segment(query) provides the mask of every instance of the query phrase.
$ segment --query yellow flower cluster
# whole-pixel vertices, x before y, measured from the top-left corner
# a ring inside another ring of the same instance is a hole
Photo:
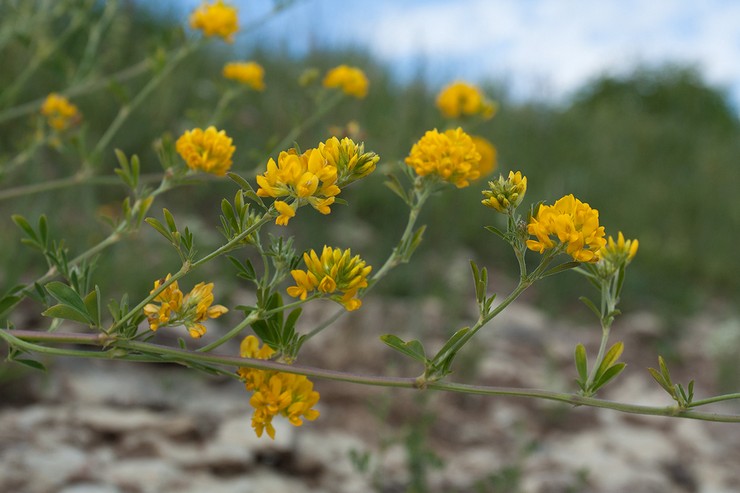
[[[151,330],[156,331],[159,327],[184,325],[189,332],[190,336],[194,338],[200,338],[207,332],[203,322],[210,318],[215,320],[229,310],[221,305],[213,305],[214,297],[212,293],[213,283],[198,283],[186,296],[180,291],[177,280],[169,285],[153,299],[154,303],[148,304],[143,308]],[[157,290],[165,281],[170,279],[171,275],[169,273],[166,278],[155,281],[154,288],[150,294]]]
[[[455,82],[443,88],[438,95],[436,101],[436,105],[445,117],[450,118],[457,118],[461,116],[466,116],[479,115],[486,119],[490,119],[494,116],[496,109],[496,104],[485,98],[484,94],[475,86],[462,82]]]
[[[414,144],[409,155],[405,160],[406,164],[412,167],[419,176],[434,175],[461,188],[469,185],[469,180],[474,180],[480,178],[480,167],[481,155],[470,136],[460,128],[439,133],[436,129],[428,131],[418,142]]]
[[[233,43],[233,35],[239,30],[237,12],[237,8],[224,4],[223,0],[218,0],[213,3],[204,2],[191,14],[190,21],[191,28],[201,30],[205,36],[221,36],[226,42]]]
[[[595,262],[599,260],[599,252],[606,244],[604,227],[599,225],[599,215],[598,210],[592,208],[570,194],[556,201],[554,205],[550,206],[541,205],[536,214],[531,219],[528,225],[528,233],[536,236],[536,240],[527,240],[527,247],[542,254],[546,250],[556,247],[555,239],[565,246],[565,252],[578,262]]]
[[[613,237],[609,236],[605,246],[600,249],[599,256],[599,260],[597,266],[598,271],[606,277],[611,277],[620,267],[628,265],[636,254],[639,246],[638,239],[625,240],[621,230],[618,234],[618,239],[615,241]]]
[[[219,131],[211,125],[204,131],[198,128],[185,132],[176,142],[176,150],[185,161],[190,169],[222,176],[229,170],[232,164],[232,158],[235,148],[232,144],[232,140],[223,130]]]
[[[80,114],[77,107],[70,103],[68,99],[56,93],[50,93],[47,97],[41,107],[41,112],[47,119],[49,125],[57,131],[63,131],[67,129],[78,122],[81,118]]]
[[[317,403],[320,397],[319,393],[313,390],[313,383],[305,376],[276,371],[245,368],[241,368],[237,371],[248,391],[253,392],[250,403],[254,410],[252,418],[252,426],[259,438],[265,430],[272,440],[275,436],[275,429],[272,424],[272,419],[278,415],[284,416],[295,426],[301,426],[304,419],[312,421],[319,417],[319,412],[313,408]],[[240,355],[244,358],[270,359],[274,355],[274,351],[266,344],[260,349],[258,339],[251,334],[243,340],[240,347]]]
[[[323,81],[323,86],[329,88],[340,88],[346,94],[359,99],[366,97],[368,90],[369,83],[367,77],[361,69],[345,65],[341,65],[329,70]]]
[[[340,186],[344,186],[368,175],[374,171],[380,158],[376,153],[364,151],[364,143],[357,144],[349,138],[345,137],[340,141],[337,137],[332,137],[325,142],[319,144],[318,149],[329,165],[337,169],[338,176],[337,180]]]
[[[271,158],[268,162],[266,172],[256,178],[258,185],[257,195],[276,198],[285,197],[294,199],[292,204],[279,200],[274,201],[274,206],[280,214],[276,220],[277,225],[287,225],[290,218],[294,217],[298,207],[307,203],[323,214],[329,214],[336,197],[341,191],[340,187],[367,175],[373,171],[379,158],[375,153],[365,153],[363,144],[356,144],[347,137],[341,141],[333,137],[315,148],[310,149],[299,155],[295,149],[279,153],[277,163]]]
[[[264,69],[260,64],[251,61],[249,62],[231,62],[226,64],[223,69],[223,76],[228,79],[234,80],[255,90],[261,91],[265,89],[264,78]]]
[[[324,246],[320,258],[313,249],[309,252],[304,253],[303,258],[307,270],[292,270],[291,274],[297,284],[288,288],[287,292],[290,296],[305,299],[311,291],[316,290],[320,293],[330,295],[330,299],[342,304],[349,312],[358,309],[362,303],[356,296],[359,289],[368,287],[367,275],[373,270],[357,255],[352,258],[350,249],[344,250]]]
[[[497,157],[497,153],[496,149],[491,142],[484,138],[479,136],[470,136],[477,150],[481,156],[479,167],[480,176],[482,177],[491,173],[495,170],[497,163],[496,159]]]
[[[522,200],[526,192],[527,186],[527,178],[522,175],[520,171],[515,172],[510,171],[507,180],[500,175],[497,181],[489,181],[489,189],[481,192],[486,198],[482,200],[482,204],[495,209],[499,212],[506,214],[518,207]]]

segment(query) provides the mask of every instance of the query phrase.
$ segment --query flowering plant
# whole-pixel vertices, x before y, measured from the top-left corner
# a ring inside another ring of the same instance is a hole
[[[487,268],[470,262],[478,317],[471,325],[457,330],[434,352],[423,341],[385,334],[381,341],[420,366],[415,377],[366,376],[297,365],[302,347],[347,312],[361,310],[367,294],[394,268],[410,261],[423,238],[426,226],[417,226],[420,212],[430,198],[442,190],[475,186],[496,167],[496,148],[484,138],[469,135],[462,124],[453,128],[426,130],[397,166],[388,165],[388,186],[409,209],[406,227],[383,263],[371,267],[364,255],[342,245],[324,245],[298,252],[287,228],[312,211],[328,216],[340,205],[352,205],[344,189],[360,184],[377,170],[381,157],[358,139],[333,135],[302,151],[294,142],[318,117],[348,97],[364,99],[370,90],[367,75],[359,68],[341,65],[327,72],[315,112],[285,136],[252,174],[234,168],[244,150],[222,125],[190,125],[174,143],[165,137],[157,142],[163,173],[156,175],[156,189],[145,183],[139,158],[116,150],[116,174],[128,191],[110,235],[72,258],[64,241],[53,238],[45,214],[34,222],[15,214],[12,219],[25,236],[24,243],[41,252],[48,269],[44,275],[11,289],[0,298],[0,337],[8,347],[7,359],[40,369],[42,362],[27,355],[49,355],[117,359],[142,362],[173,361],[195,369],[240,380],[251,394],[252,426],[258,436],[276,437],[272,419],[280,416],[296,427],[319,417],[320,379],[423,390],[430,389],[485,395],[513,395],[637,413],[732,422],[740,421],[739,416],[697,410],[710,403],[738,398],[736,393],[694,400],[693,382],[686,388],[673,383],[664,360],[648,372],[676,403],[670,407],[653,407],[607,401],[594,396],[624,371],[623,342],[608,344],[628,266],[638,251],[638,240],[607,235],[598,210],[569,193],[550,205],[540,202],[521,213],[529,179],[519,170],[489,180],[480,202],[491,210],[491,224],[485,228],[511,247],[519,269],[518,285],[495,305],[496,296],[489,293]],[[600,347],[590,366],[585,345],[577,344],[574,349],[576,384],[571,392],[477,386],[447,381],[462,351],[484,327],[531,286],[549,276],[569,271],[582,275],[597,288],[601,303],[583,300],[599,319],[602,335]],[[96,284],[91,259],[147,225],[157,232],[179,257],[178,270],[153,272],[148,293],[131,292],[114,299]],[[199,236],[165,207],[160,214],[152,213],[153,203],[168,191],[195,183],[206,184],[219,178],[237,189],[220,199],[220,245],[199,253]],[[73,186],[100,173],[100,157],[133,110],[142,103],[178,63],[209,40],[189,40],[162,63],[147,85],[123,107],[92,149],[85,151],[75,180],[60,186]],[[70,99],[75,87],[54,92],[33,105],[55,139],[68,139],[84,114]],[[492,118],[496,106],[476,88],[460,82],[442,90],[436,102],[445,117]],[[221,0],[201,5],[190,17],[190,26],[208,38],[216,37],[231,42],[239,29],[237,10]],[[214,302],[224,293],[200,268],[219,259],[226,260],[218,267],[247,282],[255,296],[254,304],[229,307]],[[222,76],[262,93],[264,69],[253,63],[226,65]],[[31,330],[13,325],[13,310],[27,299],[38,302],[49,330]],[[307,330],[299,325],[304,305],[322,299],[338,304],[337,314]],[[178,340],[179,348],[160,343],[164,327],[182,327],[194,341]],[[225,92],[209,122],[218,121],[236,92],[234,87]],[[238,322],[226,330],[212,324],[210,320],[238,312]],[[44,191],[50,185],[4,191],[3,198]],[[238,355],[216,351],[231,340],[241,340]],[[186,294],[179,288],[186,276],[195,286]],[[263,229],[277,225],[279,234],[265,236]],[[27,153],[13,165],[30,160],[34,153]],[[85,345],[88,349],[68,348],[68,344]],[[200,339],[208,333],[217,335],[210,341]],[[101,307],[107,301],[109,317]]]

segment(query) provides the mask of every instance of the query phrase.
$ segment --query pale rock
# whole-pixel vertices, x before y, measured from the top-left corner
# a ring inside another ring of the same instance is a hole
[[[143,493],[158,493],[176,488],[180,488],[187,484],[187,477],[182,470],[161,460],[139,459],[132,459],[110,463],[100,473],[100,477],[119,487],[124,490],[131,490]]]

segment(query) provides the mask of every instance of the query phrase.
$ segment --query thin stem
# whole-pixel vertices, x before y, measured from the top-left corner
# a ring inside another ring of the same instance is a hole
[[[228,106],[239,94],[240,90],[235,88],[232,88],[223,93],[216,106],[210,119],[209,124],[218,127],[220,121],[223,115],[224,111]]]
[[[292,128],[290,132],[276,145],[268,152],[268,157],[292,144],[305,130],[313,125],[331,109],[337,105],[344,97],[344,93],[339,91],[328,99],[313,113],[309,117],[299,124]]]
[[[699,400],[694,401],[689,404],[688,407],[691,408],[697,407],[713,403],[724,401],[740,399],[740,393],[730,393],[732,394],[727,394]]]
[[[417,378],[401,377],[369,376],[296,365],[288,365],[271,361],[201,353],[135,341],[116,341],[115,348],[104,352],[69,350],[37,345],[23,339],[31,338],[40,342],[51,339],[49,334],[32,331],[18,330],[0,330],[0,337],[9,343],[30,351],[34,351],[65,356],[79,356],[97,358],[135,359],[150,355],[169,361],[186,365],[203,363],[222,366],[279,371],[323,379],[375,386],[418,389]],[[579,406],[598,407],[626,413],[695,419],[707,421],[740,423],[740,415],[700,412],[680,409],[674,406],[657,407],[628,404],[571,394],[538,389],[481,386],[447,382],[428,382],[425,387],[429,389],[479,395],[510,396],[551,400]],[[713,398],[714,402],[740,397],[737,393]],[[56,333],[51,336],[74,338],[76,335]],[[121,350],[134,351],[141,354],[123,354]],[[87,337],[86,341],[93,341]]]
[[[198,42],[184,46],[175,53],[172,57],[168,59],[168,63],[158,71],[127,105],[122,106],[114,119],[91,153],[93,159],[98,159],[103,150],[105,149],[123,124],[131,114],[184,58],[194,51],[199,46]],[[83,168],[88,165],[91,163],[83,163]]]
[[[258,312],[252,312],[241,322],[219,339],[196,350],[199,352],[209,352],[227,342],[238,335],[248,326],[260,319]]]

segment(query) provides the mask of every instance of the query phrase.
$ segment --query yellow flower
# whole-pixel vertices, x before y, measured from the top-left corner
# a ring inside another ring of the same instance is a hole
[[[232,156],[235,150],[232,139],[226,135],[224,130],[218,131],[215,127],[211,126],[204,131],[198,128],[185,132],[176,142],[176,150],[185,161],[188,167],[193,170],[206,172],[219,176],[225,175],[232,165]]]
[[[358,68],[352,67],[345,65],[341,65],[329,70],[323,81],[323,86],[329,88],[340,88],[346,94],[361,99],[367,95],[369,83],[367,78],[363,71]]]
[[[68,99],[55,93],[51,93],[47,97],[41,107],[41,112],[47,119],[49,125],[57,131],[63,131],[80,121],[81,117],[78,108],[74,105],[70,103]]]
[[[276,220],[276,224],[284,226],[287,225],[290,219],[296,215],[295,211],[290,205],[283,201],[275,200],[274,205],[276,209],[280,214]]]
[[[491,173],[495,170],[497,163],[496,161],[497,153],[496,149],[491,142],[484,138],[479,136],[470,136],[477,150],[481,156],[479,167],[480,177],[483,177]]]
[[[152,331],[156,331],[160,326],[165,325],[173,318],[173,313],[177,313],[182,309],[183,294],[179,289],[177,280],[170,284],[159,294],[152,300],[161,304],[158,306],[153,303],[147,304],[144,308],[144,312],[147,316],[148,322]],[[169,273],[166,278],[155,281],[154,288],[150,294],[157,290],[166,281],[172,277]]]
[[[207,332],[203,322],[210,318],[215,319],[228,312],[227,308],[221,305],[213,305],[213,283],[198,283],[185,297],[180,290],[177,281],[169,285],[152,300],[160,304],[149,303],[144,308],[151,330],[155,331],[162,326],[173,326],[184,325],[192,338],[200,338]],[[154,288],[150,293],[151,294],[172,277],[169,273],[166,278],[155,281]]]
[[[565,252],[570,255],[575,261],[584,262],[595,262],[599,260],[599,252],[606,245],[604,227],[599,225],[599,214],[597,210],[582,202],[570,194],[560,199],[552,206],[540,206],[535,216],[531,218],[528,228],[529,234],[536,236],[537,240],[527,240],[527,248],[541,253],[556,246],[556,240],[565,247]]]
[[[364,143],[357,144],[349,138],[344,137],[341,141],[336,137],[332,137],[325,142],[319,144],[318,149],[321,154],[330,166],[334,166],[337,170],[339,186],[343,186],[366,176],[374,171],[380,158],[375,152],[364,152]]]
[[[237,372],[244,383],[247,390],[253,392],[249,402],[254,409],[252,420],[252,426],[259,438],[266,431],[270,438],[275,439],[275,430],[271,420],[276,416],[280,415],[286,418],[295,426],[301,426],[304,419],[311,421],[319,417],[319,412],[312,408],[317,404],[320,397],[319,393],[313,390],[313,384],[306,376],[271,370],[253,369],[242,367]],[[267,344],[260,348],[258,339],[251,334],[243,340],[240,347],[241,357],[248,358],[269,359],[276,354]]]
[[[480,164],[481,156],[471,138],[460,127],[455,130],[448,130],[440,134],[436,129],[429,131],[413,146],[409,155],[405,160],[406,164],[412,167],[419,176],[435,175],[445,181],[452,183],[459,188],[469,186],[469,180],[474,180],[480,177]]]
[[[223,76],[228,79],[234,80],[254,89],[260,91],[265,90],[264,77],[264,70],[262,66],[255,62],[232,62],[225,65],[223,69]]]
[[[486,197],[482,202],[483,204],[505,214],[516,209],[521,202],[526,192],[527,186],[527,178],[522,175],[520,171],[515,172],[510,171],[506,181],[501,174],[497,181],[489,181],[490,190],[485,190],[481,193]]]
[[[238,23],[237,8],[224,4],[223,0],[218,0],[213,3],[204,2],[191,14],[190,21],[191,28],[202,30],[205,36],[221,36],[226,42],[233,43],[233,36],[239,29]]]
[[[335,197],[341,190],[337,184],[337,168],[329,163],[322,155],[320,151],[314,148],[299,155],[294,149],[279,154],[277,163],[271,158],[268,162],[266,172],[256,178],[258,185],[257,195],[265,197],[291,197],[295,199],[292,214],[287,203],[276,200],[275,206],[280,214],[275,224],[283,225],[287,224],[288,220],[295,215],[295,209],[304,204],[309,204],[322,214],[329,214],[331,211],[329,206],[334,203]]]
[[[610,277],[619,269],[629,264],[634,257],[639,247],[639,243],[637,239],[626,240],[620,230],[616,241],[609,235],[605,246],[601,248],[597,265],[597,271],[606,278]]]
[[[341,304],[349,311],[357,310],[362,304],[357,296],[358,290],[368,286],[367,276],[373,270],[357,255],[351,258],[351,249],[343,250],[324,246],[320,258],[313,249],[309,252],[304,253],[303,258],[307,270],[291,270],[296,285],[288,288],[287,292],[290,296],[305,299],[310,292],[315,290],[322,294],[329,295],[329,298]]]
[[[496,109],[495,103],[487,100],[481,90],[475,86],[459,81],[446,86],[437,96],[436,105],[445,117],[450,118],[457,118],[461,116],[481,115],[484,119],[489,119],[494,116]]]

